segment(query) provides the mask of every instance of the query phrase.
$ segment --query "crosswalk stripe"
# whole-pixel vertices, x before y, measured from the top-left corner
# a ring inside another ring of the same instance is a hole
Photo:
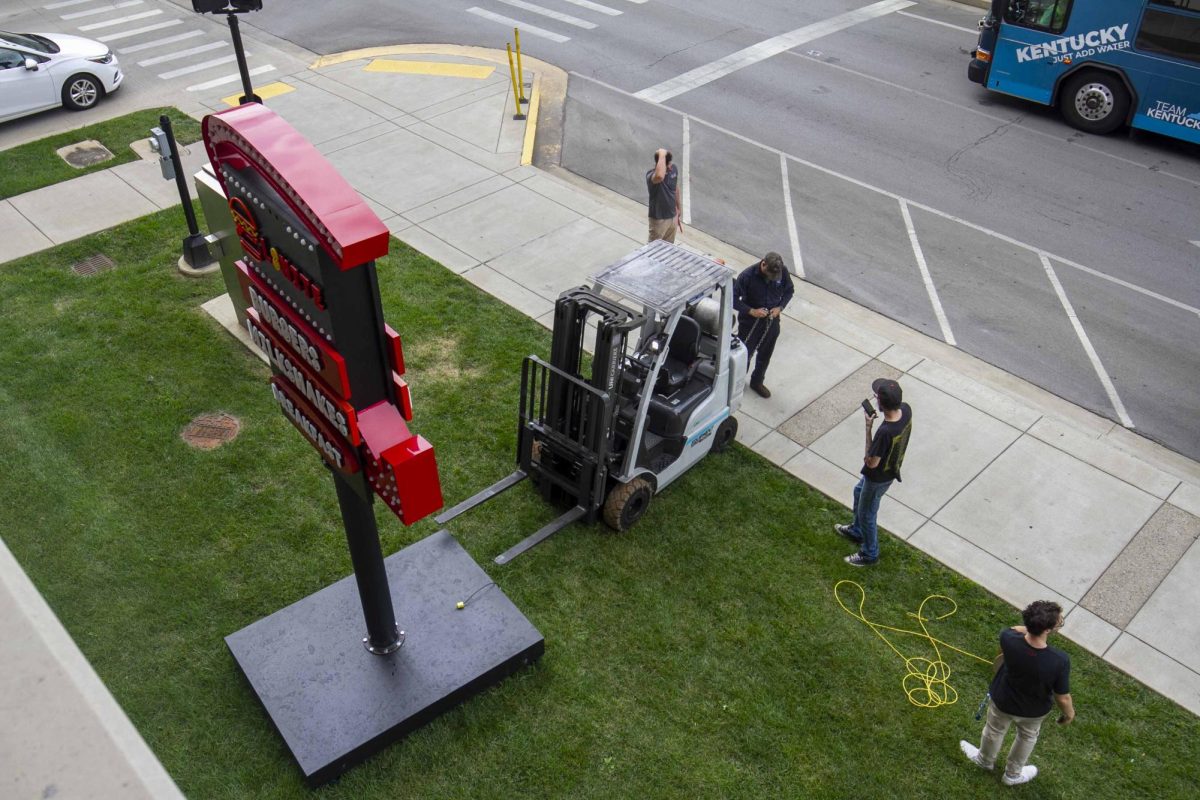
[[[104,28],[159,15],[163,13],[162,9],[157,9],[124,17],[79,27],[79,30],[85,32]]]
[[[138,28],[107,35],[96,37],[98,41],[108,43],[135,36],[140,34],[175,26],[183,24],[183,20],[179,19],[175,19]]]
[[[109,5],[99,8],[62,15],[59,17],[64,20],[69,20],[102,14],[114,10],[143,4],[143,0],[126,0],[126,1]]]
[[[229,46],[228,42],[220,41],[216,41],[195,47],[143,60],[138,62],[138,66],[144,67],[179,59]]]
[[[236,60],[236,55],[230,55],[218,58],[159,74],[158,77],[165,80],[200,71],[224,64],[232,62]],[[249,56],[249,52],[245,55]]]
[[[499,0],[499,2],[556,20],[567,24],[586,29],[596,28],[596,24],[583,19],[551,10],[523,0]]]
[[[544,38],[557,43],[565,43],[571,38],[536,26],[526,24],[518,20],[476,7],[471,7],[466,11],[492,21],[498,22],[511,28],[515,27],[528,34]]]
[[[239,73],[235,73],[223,77],[186,87],[186,91],[190,92],[207,90],[219,86],[239,81],[241,77]],[[248,74],[253,77],[277,69],[272,65],[269,64],[249,70]]]
[[[593,11],[611,16],[621,15],[623,12],[617,9],[587,0],[566,0],[564,1]]]
[[[56,10],[62,8],[78,5],[89,2],[93,0],[65,0],[62,2],[58,2],[44,6],[44,10]]]
[[[203,36],[204,32],[200,30],[194,30],[188,32],[155,40],[117,49],[118,54],[126,55],[161,46],[174,43],[199,36]]]

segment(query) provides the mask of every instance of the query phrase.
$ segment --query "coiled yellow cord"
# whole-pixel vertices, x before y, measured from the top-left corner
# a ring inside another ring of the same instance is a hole
[[[945,595],[934,594],[927,596],[919,605],[916,613],[908,612],[907,616],[914,617],[920,625],[920,630],[912,630],[883,625],[867,619],[864,610],[866,595],[862,586],[855,581],[841,580],[832,588],[835,598],[842,609],[865,624],[904,661],[906,672],[902,680],[902,687],[910,703],[921,708],[933,708],[957,703],[958,693],[949,682],[951,671],[949,666],[942,658],[943,647],[987,664],[992,661],[952,645],[929,634],[926,622],[946,619],[957,612],[957,603]],[[905,656],[881,631],[911,635],[926,639],[933,648],[933,659],[922,656]],[[857,612],[848,607],[839,593],[846,584],[858,590]],[[926,616],[925,607],[932,601],[949,603],[949,610],[935,616]]]

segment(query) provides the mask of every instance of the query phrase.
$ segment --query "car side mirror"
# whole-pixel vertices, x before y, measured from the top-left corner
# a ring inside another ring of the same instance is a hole
[[[24,66],[27,71],[37,71],[39,67],[38,61],[31,57],[27,57],[24,62]]]

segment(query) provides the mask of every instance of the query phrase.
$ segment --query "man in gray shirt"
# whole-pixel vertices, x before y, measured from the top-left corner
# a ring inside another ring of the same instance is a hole
[[[678,191],[679,172],[676,166],[672,164],[672,154],[663,147],[654,152],[655,166],[645,174],[649,198],[649,242],[661,239],[674,243],[677,231],[682,230],[681,207]]]

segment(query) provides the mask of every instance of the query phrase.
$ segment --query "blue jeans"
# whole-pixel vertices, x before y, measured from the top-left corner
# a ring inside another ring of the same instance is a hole
[[[880,501],[893,481],[873,482],[864,475],[854,489],[854,519],[850,527],[850,532],[861,540],[860,552],[864,559],[873,561],[879,558],[877,518]]]

